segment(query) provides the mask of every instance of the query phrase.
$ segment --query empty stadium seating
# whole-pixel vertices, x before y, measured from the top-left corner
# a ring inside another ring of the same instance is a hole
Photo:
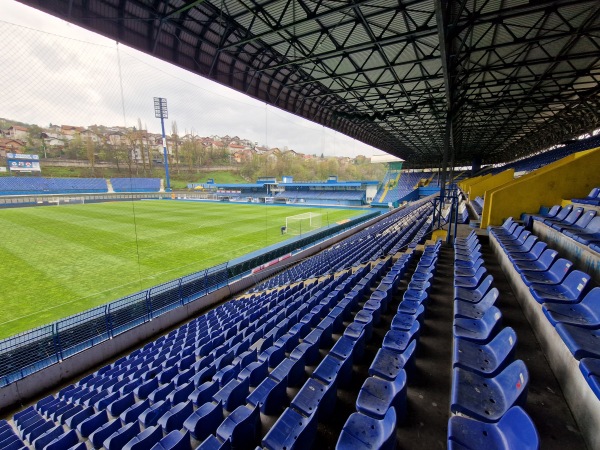
[[[156,178],[111,178],[110,181],[113,188],[114,192],[158,192],[160,189],[160,179]]]
[[[33,177],[0,177],[0,195],[24,195],[47,194],[63,194],[86,193],[104,193],[108,192],[106,180],[98,178],[55,178]]]
[[[469,290],[474,291],[480,288],[481,282],[486,276],[486,270],[479,252],[480,245],[474,231],[465,239],[457,239],[455,243],[455,277],[453,370],[451,412],[461,415],[451,417],[448,427],[448,449],[469,449],[492,448],[503,449],[522,448],[539,449],[539,439],[534,423],[520,407],[525,405],[528,386],[528,371],[522,360],[513,360],[517,336],[510,327],[502,328],[502,312],[494,305],[499,296],[491,281],[476,298],[469,294]],[[465,268],[479,267],[465,277]]]

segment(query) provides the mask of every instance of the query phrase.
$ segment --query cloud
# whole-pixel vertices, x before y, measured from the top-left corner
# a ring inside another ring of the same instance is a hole
[[[89,126],[93,124],[137,126],[138,118],[151,132],[160,132],[160,122],[154,117],[153,98],[158,96],[168,98],[169,118],[166,128],[170,132],[172,120],[177,122],[180,134],[187,130],[198,135],[235,135],[274,147],[287,147],[304,153],[355,156],[359,154],[372,155],[381,151],[339,133],[258,101],[243,94],[93,33],[13,1],[4,1],[3,6],[3,18],[0,22],[0,39],[3,43],[5,61],[0,68],[0,84],[5,92],[0,110],[0,116],[45,126],[51,123]]]

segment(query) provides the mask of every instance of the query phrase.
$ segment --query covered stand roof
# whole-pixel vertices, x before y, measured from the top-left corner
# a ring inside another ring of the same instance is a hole
[[[276,106],[339,131],[408,161],[412,165],[440,165],[445,143],[449,143],[456,164],[468,164],[477,158],[487,163],[502,162],[540,150],[600,126],[600,3],[596,0],[459,0],[164,0],[23,0],[23,2],[207,77]]]

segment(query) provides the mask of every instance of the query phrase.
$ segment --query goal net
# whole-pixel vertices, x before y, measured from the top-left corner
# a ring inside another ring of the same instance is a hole
[[[290,216],[286,217],[286,233],[294,235],[298,235],[307,233],[313,230],[320,228],[322,225],[322,218],[321,214],[310,212],[312,213],[307,213]]]

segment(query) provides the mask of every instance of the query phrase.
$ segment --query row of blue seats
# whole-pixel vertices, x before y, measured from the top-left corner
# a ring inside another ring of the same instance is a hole
[[[542,303],[579,303],[591,286],[591,276],[583,271],[575,270],[572,262],[564,258],[560,258],[557,251],[549,248],[532,233],[508,218],[502,226],[489,229],[504,251],[513,262],[515,268],[537,302]]]
[[[289,283],[323,275],[329,272],[333,272],[382,256],[395,253],[412,241],[420,238],[419,231],[413,224],[417,222],[423,227],[431,211],[431,206],[427,204],[417,204],[408,207],[361,231],[337,244],[332,248],[318,254],[258,285],[253,291],[256,292],[272,288]],[[403,228],[390,235],[386,232],[400,224]]]
[[[521,407],[525,405],[528,387],[528,371],[522,360],[514,360],[517,337],[513,329],[501,325],[502,314],[496,305],[499,293],[496,288],[492,288],[493,278],[484,268],[480,242],[473,231],[466,239],[455,239],[454,317],[453,372],[451,399],[451,410],[455,415],[450,418],[448,428],[448,449],[477,450],[484,448],[533,450],[539,448],[539,438],[534,424]]]
[[[355,191],[316,190],[307,190],[303,191],[287,190],[286,191],[276,194],[276,198],[297,199],[320,199],[343,200],[363,200],[365,197],[365,191],[353,190]]]
[[[533,298],[542,305],[542,311],[576,359],[580,361],[580,368],[591,388],[600,400],[600,348],[597,344],[597,340],[600,336],[600,287],[593,287],[589,275],[578,270],[573,270],[573,263],[560,257],[555,250],[545,248],[545,243],[540,242],[537,251],[524,245],[512,246],[510,237],[517,233],[519,229],[509,218],[502,226],[489,230],[498,241],[517,272],[521,275],[524,283],[528,285]]]
[[[582,207],[576,207],[571,204],[564,207],[557,205],[553,206],[546,214],[533,216],[534,220],[540,221],[582,244],[588,246],[593,250],[600,253],[600,215],[598,215],[596,210],[586,210]]]
[[[410,255],[406,255],[398,260],[389,271],[375,290],[354,316],[353,321],[344,329],[340,330],[341,336],[305,383],[262,441],[262,447],[271,450],[277,449],[310,448],[316,436],[317,422],[327,422],[334,411],[338,387],[348,387],[352,377],[352,364],[362,360],[366,343],[371,340],[374,327],[380,323],[381,314],[385,312],[395,290],[406,270]],[[354,296],[351,303],[352,309],[357,309],[359,305]],[[347,315],[345,320],[350,320],[351,316]]]
[[[114,192],[158,192],[160,189],[161,180],[158,178],[111,178],[110,181],[113,188]]]
[[[142,386],[138,386],[133,392],[139,401],[126,411],[122,411],[135,400],[130,390],[125,391],[124,385],[116,392],[116,384],[106,389],[107,384],[98,385],[98,378],[124,382],[131,385],[130,380],[122,370],[130,369],[132,364],[124,365],[138,357],[140,352],[136,351],[136,356],[122,359],[111,365],[80,381],[79,386],[102,389],[98,396],[89,397],[85,399],[79,396],[75,386],[71,386],[62,390],[57,398],[49,397],[39,403],[38,407],[42,413],[59,419],[62,425],[63,421],[69,427],[76,427],[82,435],[89,436],[99,426],[102,426],[102,432],[94,435],[95,442],[99,444],[109,431],[113,431],[120,424],[114,420],[108,423],[107,411],[114,415],[119,415],[122,410],[121,419],[125,425],[131,425],[129,418],[135,420],[144,407],[149,405],[151,400],[155,407],[158,403],[162,405],[169,404],[164,402],[165,388],[159,391],[159,387],[149,394],[146,388],[142,394]],[[30,426],[39,425],[31,435],[24,436],[37,447],[41,447],[41,443],[45,443],[52,437],[63,437],[62,428],[58,427],[48,430],[50,424],[40,423],[39,417],[33,417]],[[218,308],[222,311],[229,309],[237,302],[230,302]],[[161,380],[167,383],[170,379],[177,378],[172,376],[177,372],[170,369],[169,378]],[[102,398],[108,396],[113,396],[119,393],[122,397],[117,399],[112,402],[113,398]],[[190,379],[189,375],[183,379],[180,373],[179,382],[184,382]],[[75,399],[86,401],[88,403],[81,405]],[[205,363],[208,358],[204,357],[198,364]],[[196,375],[194,382],[200,382],[201,378]],[[145,347],[143,352],[149,352],[152,348]],[[152,368],[145,367],[146,373],[151,372]],[[166,361],[163,367],[173,363],[171,361]],[[198,365],[195,369],[202,371],[202,367]],[[179,389],[177,393],[181,396],[183,390]],[[162,339],[162,342],[169,342],[169,339]],[[183,357],[180,355],[175,355],[175,359]],[[190,386],[190,382],[180,387]],[[160,391],[160,399],[155,394]],[[128,428],[126,432],[132,432],[132,428]],[[131,374],[134,378],[140,374]],[[48,434],[39,434],[47,430]],[[175,398],[167,399],[176,402]],[[25,411],[33,414],[35,411]],[[160,378],[154,376],[153,380]],[[172,387],[172,382],[167,386]],[[141,425],[149,425],[147,422]],[[136,425],[132,425],[135,431]],[[340,281],[345,279],[341,276]],[[304,297],[299,298],[301,302]],[[89,403],[94,404],[92,408]],[[159,382],[155,382],[156,387]],[[32,439],[37,437],[41,439]]]
[[[600,206],[600,187],[594,187],[590,192],[585,198],[573,198],[572,200],[573,202],[587,204],[595,206]]]
[[[251,377],[260,372],[266,373],[267,363],[271,366],[284,355],[282,351],[263,351],[258,359],[267,353],[261,366],[256,359],[256,353],[237,346],[241,354],[234,355],[238,360],[237,364],[230,364],[217,371],[218,367],[214,367],[215,356],[223,366],[227,361],[215,351],[207,354],[207,346],[193,347],[194,352],[185,357],[179,353],[162,355],[169,358],[160,366],[165,370],[148,380],[155,389],[149,393],[147,389],[141,389],[145,384],[139,385],[131,391],[127,386],[134,382],[131,377],[143,377],[139,372],[140,354],[162,349],[167,341],[177,346],[177,342],[185,342],[189,347],[188,330],[193,329],[194,338],[198,338],[198,331],[204,335],[211,328],[206,324],[214,321],[209,319],[203,321],[202,327],[185,325],[186,332],[171,333],[155,345],[148,346],[81,380],[78,386],[72,386],[61,391],[58,398],[49,397],[39,403],[38,407],[42,412],[60,420],[62,425],[74,426],[81,435],[86,435],[94,445],[102,445],[111,436],[119,437],[115,442],[109,444],[110,448],[118,448],[117,442],[123,443],[139,431],[138,418],[147,435],[141,436],[148,447],[148,440],[162,435],[162,431],[169,432],[165,439],[178,442],[185,447],[185,441],[189,442],[189,437],[172,428],[177,427],[182,418],[188,417],[194,406],[190,401],[197,405],[203,397],[218,394],[217,388],[225,389],[223,384],[233,376],[232,372],[242,371],[242,365],[257,363],[247,376]],[[61,439],[71,439],[75,435],[57,426],[40,436],[34,441],[37,448],[52,438]],[[294,341],[295,337],[289,336],[280,343],[283,337],[294,324],[289,323],[276,334],[265,334],[261,350],[270,342],[277,338],[280,347]],[[287,305],[289,311],[306,311],[308,307],[305,303],[307,298],[301,289],[290,297],[297,299],[296,304]],[[83,400],[77,387],[97,388],[106,398],[95,396],[85,398],[83,406],[78,403],[73,406],[73,399]],[[230,306],[243,301],[226,303],[217,309],[221,311],[236,309]],[[343,285],[347,280],[342,276],[334,280],[330,276],[328,282]],[[350,276],[356,281],[364,277],[364,269],[356,272]],[[178,357],[181,363],[187,358],[185,367],[167,368],[175,363]],[[245,331],[237,327],[232,337],[245,335]],[[228,319],[220,320],[216,318],[214,324],[223,327]],[[142,359],[146,373],[154,368],[147,365],[148,361]],[[109,420],[106,413],[108,411],[114,416],[120,415],[119,419]],[[213,379],[209,386],[201,382],[212,376]],[[315,295],[313,302],[320,301],[324,296]],[[339,291],[331,298],[335,301],[343,291]],[[286,288],[280,291],[289,294],[294,290]],[[150,433],[147,430],[158,425],[160,432],[154,429]],[[247,300],[255,300],[260,297],[249,296]],[[192,364],[196,356],[202,358]],[[105,383],[99,381],[98,378],[107,379]],[[277,318],[273,325],[282,319]],[[56,405],[67,400],[66,404]],[[45,430],[41,428],[36,434]],[[26,435],[29,440],[33,436]],[[153,353],[159,359],[160,355]],[[328,297],[327,302],[333,301]],[[159,384],[157,379],[164,382]],[[185,370],[179,373],[180,368]]]
[[[106,180],[98,178],[55,178],[33,177],[0,177],[0,195],[21,195],[44,194],[77,193],[104,193],[108,191]]]
[[[432,278],[435,272],[441,241],[434,245],[425,247],[424,251],[413,274],[397,311],[392,320],[390,330],[385,334],[383,342],[369,369],[369,376],[362,385],[356,401],[356,412],[350,415],[344,426],[337,442],[336,449],[343,450],[361,448],[370,448],[383,450],[394,449],[396,441],[396,427],[404,421],[407,413],[407,394],[406,390],[407,374],[411,377],[415,351],[418,344],[420,327],[423,320]]]
[[[231,416],[238,414],[235,421],[243,420],[247,425],[243,433],[231,434],[224,432],[219,428],[205,439],[198,448],[220,448],[230,440],[233,448],[248,448],[256,443],[259,435],[260,424],[259,413],[280,417],[262,441],[262,447],[282,449],[281,440],[287,441],[286,448],[302,447],[314,439],[318,417],[331,411],[335,404],[337,385],[347,386],[352,375],[352,355],[364,346],[364,332],[361,328],[350,325],[344,330],[343,321],[351,318],[351,311],[356,309],[363,296],[369,291],[373,282],[390,268],[391,259],[380,262],[336,304],[317,306],[314,328],[306,327],[299,343],[281,361],[270,373],[265,374],[257,383],[254,389],[246,398],[246,404],[239,405],[223,423],[223,427]],[[331,347],[334,333],[343,335],[320,362],[319,349]],[[302,386],[290,404],[287,395],[287,388]],[[365,322],[360,327],[367,327],[373,321],[366,315],[359,312],[354,318],[362,317]],[[305,366],[318,364],[311,377],[307,380]],[[219,397],[215,397],[208,408],[212,408]],[[203,432],[207,432],[207,427],[202,427]],[[290,431],[290,427],[295,427],[295,431]]]

